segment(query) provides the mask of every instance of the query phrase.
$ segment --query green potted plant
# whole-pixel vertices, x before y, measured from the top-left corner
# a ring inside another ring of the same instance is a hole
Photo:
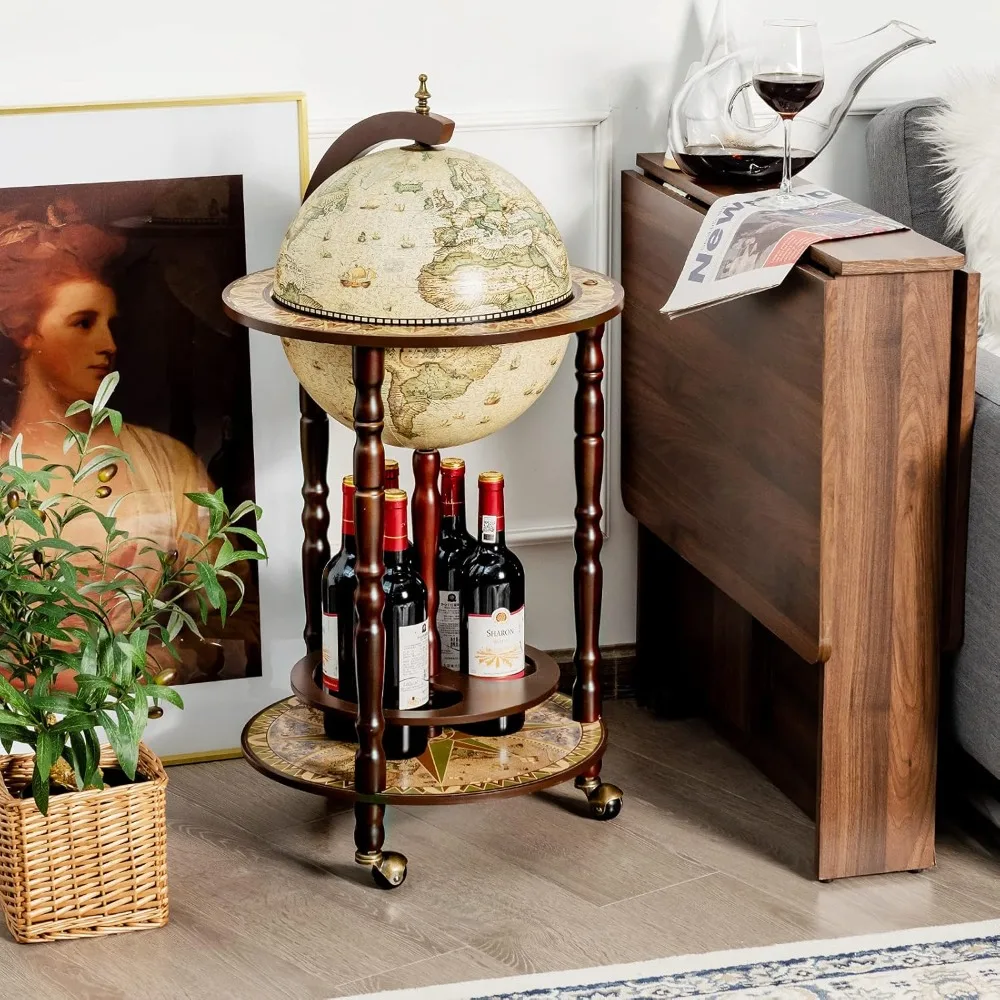
[[[181,695],[169,686],[175,673],[166,663],[179,656],[174,642],[185,629],[197,634],[211,613],[234,614],[243,600],[244,582],[233,566],[266,557],[264,543],[252,528],[236,523],[262,511],[250,500],[230,512],[220,491],[186,494],[187,501],[203,509],[203,534],[185,536],[189,546],[184,557],[130,533],[115,516],[128,493],[109,501],[119,469],[131,460],[118,446],[94,442],[96,430],[107,421],[117,442],[123,416],[107,405],[119,378],[113,372],[104,379],[92,403],[78,400],[65,413],[77,426],[65,424],[64,455],[58,463],[23,454],[21,438],[15,438],[0,469],[0,742],[0,891],[6,924],[15,940],[26,942],[93,935],[160,926],[167,921],[165,774],[159,759],[140,741],[148,719],[163,715],[161,701],[182,708]],[[100,544],[80,544],[78,527],[87,519],[99,525]],[[28,745],[33,753],[11,754],[15,743]]]

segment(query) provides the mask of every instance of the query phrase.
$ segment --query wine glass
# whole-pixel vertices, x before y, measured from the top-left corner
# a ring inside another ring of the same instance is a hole
[[[758,206],[770,208],[798,208],[811,203],[808,198],[793,193],[791,178],[791,120],[821,94],[824,84],[822,50],[816,22],[801,20],[773,20],[765,21],[754,64],[753,83],[756,93],[783,119],[784,133],[783,169],[780,193],[756,202]]]

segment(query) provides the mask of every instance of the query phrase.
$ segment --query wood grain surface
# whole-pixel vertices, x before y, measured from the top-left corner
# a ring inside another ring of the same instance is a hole
[[[966,565],[973,428],[975,404],[976,353],[978,345],[980,276],[977,272],[955,271],[952,331],[951,377],[945,523],[942,630],[942,650],[953,653],[961,644],[964,632]]]
[[[352,862],[352,813],[265,779],[240,760],[171,767],[167,803],[171,923],[160,931],[40,948],[19,947],[0,931],[0,963],[6,995],[26,1000],[166,1000],[238,997],[242,1000],[314,1000],[457,981],[658,958],[678,954],[1000,918],[1000,861],[948,830],[939,839],[939,866],[934,870],[821,885],[809,879],[814,826],[754,768],[701,721],[664,722],[626,702],[608,701],[603,710],[612,735],[605,761],[610,780],[635,791],[613,823],[596,823],[585,817],[583,797],[570,786],[506,801],[437,809],[392,809],[391,841],[410,858],[411,877],[394,893],[372,892],[370,873]]]
[[[628,171],[622,176],[622,274],[627,293],[622,338],[622,430],[623,496],[627,510],[809,661],[823,659],[819,626],[819,551],[824,291],[830,279],[815,271],[797,268],[781,288],[671,321],[658,311],[668,297],[701,219],[699,213],[649,179]]]
[[[327,479],[327,466],[329,450],[329,417],[301,386],[299,392],[300,416],[300,447],[303,470],[302,496],[303,500],[302,522],[304,537],[301,553],[303,589],[305,602],[305,626],[303,634],[307,653],[316,653],[322,647],[322,572],[330,556],[328,533],[330,518],[328,503],[329,491]]]
[[[383,709],[384,720],[400,724],[450,726],[483,722],[523,711],[546,700],[559,687],[560,667],[550,655],[526,645],[527,670],[524,677],[498,682],[491,678],[481,678],[447,669],[440,672],[431,682],[432,707],[412,710]],[[316,682],[317,655],[313,654],[298,661],[291,671],[291,690],[300,700],[317,708],[355,716],[358,707],[353,703],[336,697]]]
[[[602,325],[579,332],[576,359],[577,387],[574,414],[575,445],[574,452],[576,495],[574,547],[576,554],[573,578],[576,639],[575,663],[576,677],[573,687],[573,718],[580,722],[594,722],[601,718],[600,657],[599,635],[602,605],[603,571],[600,560],[603,537],[602,528],[601,482],[604,464],[604,398],[602,388],[604,374],[603,329]],[[599,765],[587,775],[594,778],[599,772]]]
[[[394,111],[373,115],[358,122],[341,134],[328,148],[314,170],[303,196],[303,200],[307,199],[324,181],[346,165],[383,142],[399,139],[409,139],[429,146],[447,143],[453,135],[455,124],[453,120],[436,114],[424,114],[414,111]]]
[[[651,700],[702,709],[817,821],[816,873],[820,879],[927,867],[934,863],[937,691],[946,525],[952,581],[963,560],[962,453],[948,454],[949,437],[967,441],[971,401],[968,280],[940,263],[961,264],[960,256],[918,246],[913,259],[900,263],[896,243],[868,255],[864,274],[800,264],[780,288],[669,322],[658,311],[673,286],[712,191],[701,196],[690,177],[672,188],[628,171],[623,176],[623,279],[627,292],[623,337],[623,494],[627,508],[650,530],[641,543],[640,582],[650,586],[649,566],[666,572],[683,617],[666,612],[681,677],[653,688]],[[640,596],[639,665],[650,662],[656,598]],[[665,543],[683,559],[676,563],[653,550],[652,538]],[[706,675],[693,681],[682,674],[700,666]],[[946,475],[952,476],[945,522]]]
[[[354,410],[355,442],[353,461],[355,491],[355,528],[357,540],[355,618],[354,627],[358,698],[357,734],[358,748],[355,760],[356,786],[361,795],[372,795],[384,789],[386,780],[386,760],[382,741],[385,727],[383,709],[385,649],[383,573],[384,495],[384,450],[381,438],[384,417],[381,390],[384,373],[383,351],[378,348],[356,348],[353,353],[353,378],[356,395]],[[374,852],[381,849],[384,838],[383,825],[384,806],[359,803],[355,808],[356,823],[355,842],[359,852]]]
[[[819,803],[817,825],[819,878],[921,868],[933,865],[937,703],[944,483],[947,446],[953,276],[949,271],[845,278],[829,285],[825,329],[823,488],[822,628],[832,651],[824,669]]]
[[[271,296],[273,269],[255,272],[230,283],[223,292],[223,307],[229,317],[253,329],[291,339],[357,346],[408,347],[451,347],[515,343],[561,336],[591,328],[621,313],[623,297],[621,285],[608,275],[572,266],[573,298],[564,305],[529,315],[512,319],[451,325],[395,326],[335,321],[297,312],[276,303]]]
[[[910,230],[900,232],[825,242],[813,245],[808,252],[807,260],[834,275],[911,272],[922,272],[932,270],[954,270],[963,266],[966,259],[962,254]],[[753,197],[762,193],[766,188],[741,189],[702,181],[663,166],[664,153],[647,153],[637,155],[637,165],[644,173],[675,188],[683,195],[702,205],[708,205],[720,197],[740,193]]]

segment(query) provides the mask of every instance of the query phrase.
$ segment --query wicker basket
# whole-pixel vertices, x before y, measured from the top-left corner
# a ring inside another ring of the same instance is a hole
[[[165,793],[168,778],[159,759],[145,746],[140,744],[138,769],[148,780],[139,783],[51,796],[47,817],[40,813],[32,800],[18,795],[31,782],[33,756],[0,756],[0,897],[7,926],[15,941],[26,943],[88,937],[164,926],[168,919]],[[102,768],[118,764],[113,751],[105,745],[101,758]]]

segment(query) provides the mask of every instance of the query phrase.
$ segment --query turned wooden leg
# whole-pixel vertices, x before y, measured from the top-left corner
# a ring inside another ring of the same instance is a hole
[[[411,502],[414,540],[420,565],[420,571],[427,590],[427,610],[429,625],[429,674],[432,679],[440,670],[440,647],[436,624],[438,601],[438,589],[436,579],[436,561],[440,528],[441,506],[439,486],[440,456],[438,450],[419,450],[413,452],[413,468],[415,484]]]
[[[384,503],[383,474],[384,452],[381,437],[383,426],[383,407],[381,395],[384,367],[383,349],[355,347],[353,351],[353,377],[355,388],[354,420],[356,439],[354,451],[355,525],[357,544],[356,570],[358,582],[355,607],[355,656],[358,697],[358,748],[355,759],[355,785],[360,799],[355,808],[355,828],[356,858],[360,863],[373,864],[380,858],[383,839],[383,807],[374,803],[386,785],[386,762],[382,742],[385,725],[383,711],[385,637],[383,621],[384,595],[382,587],[383,563]]]
[[[321,576],[330,555],[328,536],[329,523],[327,469],[329,445],[329,422],[327,414],[303,389],[299,389],[300,414],[300,445],[304,476],[302,492],[303,503],[302,522],[304,533],[302,552],[302,574],[306,612],[304,635],[307,653],[319,653],[322,643]]]
[[[601,488],[604,452],[604,399],[602,389],[604,366],[602,343],[604,324],[595,328],[579,332],[576,359],[576,375],[578,386],[575,399],[575,472],[577,496],[575,544],[574,595],[576,638],[575,664],[576,676],[573,688],[573,718],[580,722],[594,722],[601,718],[601,709],[599,631],[602,594],[602,571],[600,555],[603,540],[601,525]],[[595,778],[599,772],[599,764],[589,776]]]
[[[601,487],[604,453],[604,400],[602,390],[604,363],[602,344],[604,324],[579,333],[576,360],[577,391],[575,401],[575,473],[577,494],[575,543],[574,596],[576,635],[575,667],[576,676],[573,688],[573,717],[577,722],[592,723],[601,719],[600,657],[599,642],[603,575],[599,557],[603,541],[601,525]],[[592,816],[602,820],[613,819],[622,810],[622,791],[614,785],[600,782],[601,761],[597,760],[575,780],[587,796]]]

